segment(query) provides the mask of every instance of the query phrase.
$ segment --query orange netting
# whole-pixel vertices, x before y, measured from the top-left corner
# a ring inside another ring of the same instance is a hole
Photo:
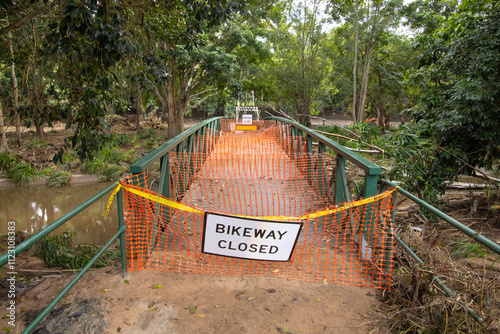
[[[230,132],[227,128],[224,132],[213,131],[195,138],[192,153],[170,152],[168,198],[148,189],[148,181],[145,174],[134,175],[120,180],[124,190],[124,209],[127,228],[127,270],[151,269],[221,275],[262,275],[331,283],[338,283],[385,288],[390,284],[393,246],[391,213],[393,208],[393,191],[338,207],[333,205],[332,188],[334,184],[334,159],[328,154],[302,153],[303,140],[286,134],[287,129],[269,125],[262,130],[242,133]],[[206,212],[255,217],[273,221],[302,221],[303,225],[290,261],[282,262],[251,260],[202,253],[204,218]]]

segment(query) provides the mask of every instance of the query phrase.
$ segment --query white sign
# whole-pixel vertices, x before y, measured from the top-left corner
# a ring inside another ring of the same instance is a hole
[[[250,124],[251,126],[252,122],[252,119],[253,115],[249,114],[243,114],[242,117],[242,124]]]
[[[204,253],[238,258],[268,261],[288,261],[290,260],[302,227],[302,222],[280,222],[243,218],[210,213],[205,213],[205,219],[202,252]]]

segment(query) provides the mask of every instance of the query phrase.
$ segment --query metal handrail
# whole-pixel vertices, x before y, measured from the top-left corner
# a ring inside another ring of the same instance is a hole
[[[428,203],[424,201],[397,185],[387,180],[382,180],[381,185],[383,187],[388,186],[396,188],[396,191],[402,194],[419,205],[440,218],[489,249],[500,255],[500,245],[492,241],[475,231],[464,225]],[[440,286],[452,299],[457,300],[457,295],[448,287],[445,284],[441,279],[431,272],[430,274],[434,282]],[[395,240],[416,260],[419,265],[424,265],[425,263],[415,254],[411,248],[407,245],[396,235],[394,235]],[[479,316],[474,310],[467,305],[463,305],[471,316],[480,324],[484,324],[484,319]]]
[[[62,225],[85,209],[92,204],[98,200],[117,186],[116,184],[112,184],[83,203],[72,210],[38,232],[34,234],[16,246],[14,250],[14,256],[28,249],[34,244]],[[0,268],[7,263],[9,254],[6,252],[0,256]]]
[[[270,117],[266,119],[275,120],[279,124],[287,124],[293,128],[294,132],[298,132],[299,138],[304,132],[306,135],[306,139],[309,144],[307,146],[308,154],[312,149],[312,143],[313,139],[319,143],[320,153],[324,152],[326,147],[332,149],[337,155],[337,171],[335,191],[335,203],[337,204],[351,200],[347,190],[347,181],[345,175],[345,164],[346,159],[365,171],[365,187],[363,197],[369,197],[377,194],[377,188],[378,178],[381,173],[381,167],[353,152],[329,138],[303,125],[288,119],[280,117]]]
[[[379,175],[381,172],[381,168],[377,165],[370,161],[353,152],[329,138],[303,125],[291,120],[285,118],[277,117],[271,117],[265,119],[272,119],[285,123],[292,125],[322,143],[347,159],[356,165],[361,168],[366,172],[372,175]]]
[[[483,245],[496,253],[500,255],[500,245],[490,240],[479,233],[466,226],[433,206],[415,196],[402,188],[399,185],[396,189],[396,191],[404,195],[427,210],[445,221],[465,234]],[[385,180],[381,182],[391,187],[396,187],[396,184]]]
[[[219,122],[220,119],[223,119],[227,117],[215,117],[204,121],[196,125],[191,127],[175,137],[171,139],[148,154],[130,166],[130,171],[132,174],[136,174],[144,172],[149,167],[160,160],[160,159],[175,148],[190,136],[198,132],[204,128]]]
[[[125,226],[121,226],[115,234],[103,247],[87,264],[68,284],[56,297],[25,329],[21,334],[27,334],[32,332],[36,327],[50,312],[58,303],[80,279],[92,266],[97,260],[115,240],[120,236],[124,234],[126,229]]]
[[[22,333],[25,334],[31,333],[36,327],[50,312],[78,281],[92,266],[97,260],[106,250],[110,246],[114,240],[120,237],[120,243],[122,270],[125,276],[126,268],[126,259],[124,234],[126,229],[124,224],[123,217],[122,191],[118,191],[118,230],[115,234],[101,249],[55,298],[25,329]],[[118,184],[112,184],[58,219],[49,225],[22,242],[13,249],[14,256],[27,250],[37,242],[62,225],[94,203],[112,190],[116,188]],[[9,255],[9,251],[0,256],[0,267],[8,263]]]

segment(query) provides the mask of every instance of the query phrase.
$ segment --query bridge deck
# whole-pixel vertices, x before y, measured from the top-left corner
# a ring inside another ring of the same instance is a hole
[[[300,159],[293,160],[272,137],[249,134],[223,133],[213,150],[198,171],[190,187],[183,196],[182,203],[204,211],[253,216],[300,216],[324,209],[329,203],[315,192],[302,173]],[[325,280],[358,285],[371,285],[371,273],[358,261],[358,250],[346,223],[334,227],[325,219],[317,219],[305,221],[293,258],[291,262],[268,262],[219,257],[201,253],[203,218],[180,210],[173,210],[170,221],[156,236],[152,235],[154,245],[147,260],[146,268],[169,268],[173,270],[187,272],[211,272],[217,274],[262,275],[284,277],[299,277],[305,280],[321,281]],[[301,269],[304,264],[307,270]]]

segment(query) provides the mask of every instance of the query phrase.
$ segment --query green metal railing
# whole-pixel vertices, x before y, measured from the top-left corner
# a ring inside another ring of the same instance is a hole
[[[116,239],[120,237],[121,260],[123,273],[126,274],[125,230],[123,215],[122,195],[121,190],[118,193],[118,219],[119,225],[116,233],[75,277],[71,281],[56,297],[26,328],[22,333],[31,333],[36,327],[50,312],[57,304],[69,291],[76,283],[92,266],[97,260]],[[16,246],[13,252],[15,256],[27,250],[37,242],[52,232],[101,198],[118,186],[114,184],[109,186],[52,223]],[[8,263],[9,253],[7,252],[0,256],[0,268]]]
[[[377,188],[378,178],[381,172],[381,168],[372,162],[349,150],[343,146],[323,135],[294,121],[279,117],[272,117],[266,119],[275,120],[278,126],[281,126],[282,132],[282,136],[286,139],[290,138],[294,144],[302,139],[306,141],[305,152],[302,152],[302,145],[295,145],[293,148],[297,154],[304,153],[312,153],[314,144],[319,146],[319,153],[325,153],[327,147],[333,150],[336,154],[336,175],[334,195],[335,204],[338,204],[350,201],[350,195],[348,191],[345,169],[346,161],[348,161],[365,171],[365,183],[363,197],[375,196],[377,193]]]
[[[345,147],[325,136],[320,134],[309,128],[288,119],[277,117],[271,117],[266,119],[274,120],[280,129],[280,133],[283,143],[292,142],[292,153],[299,155],[304,153],[309,155],[313,153],[313,146],[318,145],[318,153],[325,153],[328,147],[336,153],[335,178],[333,194],[335,204],[339,204],[351,201],[351,197],[348,188],[348,182],[346,172],[346,161],[349,161],[364,171],[364,189],[362,197],[367,197],[376,196],[378,189],[378,179],[381,172],[381,168],[372,162],[349,150]],[[371,259],[373,253],[375,236],[374,227],[369,220],[374,209],[372,204],[368,204],[365,213],[362,233],[362,237],[358,238],[355,232],[355,240],[361,244],[361,254],[364,259]],[[306,178],[313,187],[314,178],[307,177],[313,170],[306,172]],[[312,167],[311,157],[308,155],[308,169]],[[351,220],[351,227],[355,231],[356,222]],[[328,173],[325,169],[324,173]]]
[[[397,187],[396,192],[400,193],[443,220],[489,249],[500,255],[500,245],[490,240],[479,233],[473,230],[429,204],[393,183],[385,180],[382,180],[380,190],[382,192],[386,186],[393,187]],[[448,287],[445,284],[441,279],[431,272],[430,274],[433,280],[437,284],[444,290],[446,294],[460,304],[460,303],[457,299],[457,295]],[[394,235],[395,240],[416,260],[419,265],[424,265],[425,263],[413,252],[409,246],[404,243],[397,235]],[[477,313],[467,305],[463,305],[469,314],[480,324],[484,324],[484,319],[480,317]],[[393,214],[393,222],[394,220],[395,207]]]
[[[335,178],[333,195],[336,205],[350,200],[345,169],[347,160],[365,171],[363,197],[374,196],[386,186],[394,187],[397,185],[384,180],[378,190],[378,179],[381,172],[380,167],[330,139],[302,125],[284,118],[275,117],[270,118],[280,127],[280,135],[283,142],[288,140],[292,145],[293,154],[312,154],[314,145],[318,145],[318,153],[325,153],[327,147],[333,150],[336,154]],[[200,153],[208,155],[218,140],[222,117],[217,117],[202,122],[190,128],[159,147],[135,163],[130,168],[130,172],[137,175],[144,172],[155,163],[160,162],[160,179],[158,183],[158,193],[172,199],[172,193],[178,194],[183,192],[181,188],[188,188],[196,171],[188,169],[187,174],[176,180],[171,173],[170,152],[187,153],[186,159],[191,159],[190,153]],[[117,194],[118,218],[118,231],[40,314],[35,319],[22,333],[31,333],[37,326],[115,240],[120,237],[121,262],[124,277],[126,273],[125,229],[123,213],[123,194],[121,189]],[[28,249],[34,244],[62,225],[114,189],[117,185],[113,184],[95,195],[48,226],[16,246],[14,251],[16,255]],[[500,255],[500,246],[399,187],[396,190],[490,249]],[[368,226],[363,232],[363,242],[373,247],[373,233]],[[423,264],[422,260],[398,237],[394,235],[395,240],[403,246],[418,263]],[[194,141],[197,135],[208,136],[209,145],[199,146],[195,145]],[[441,286],[450,297],[455,298],[455,294],[436,276],[432,275],[434,281]],[[8,252],[0,256],[0,267],[8,263]],[[483,323],[483,319],[476,314],[471,308],[466,309],[478,322]],[[168,212],[163,219],[169,219]],[[312,170],[305,174],[313,174]],[[187,161],[190,166],[192,161]],[[370,216],[368,211],[366,217]]]
[[[197,149],[194,144],[194,140],[196,136],[201,135],[210,136],[214,145],[218,137],[217,132],[221,130],[221,125],[220,120],[226,117],[216,117],[204,121],[188,129],[159,147],[129,167],[132,174],[139,174],[144,172],[156,162],[160,162],[160,178],[158,188],[158,193],[168,198],[171,198],[171,182],[170,184],[171,173],[170,169],[171,163],[168,152],[180,152],[193,153]],[[183,178],[181,183],[175,180],[174,185],[180,187],[188,187],[192,180],[194,172],[191,172],[187,177]],[[201,148],[210,150],[214,146]],[[208,154],[209,152],[202,152],[198,150],[196,153],[201,153]]]

